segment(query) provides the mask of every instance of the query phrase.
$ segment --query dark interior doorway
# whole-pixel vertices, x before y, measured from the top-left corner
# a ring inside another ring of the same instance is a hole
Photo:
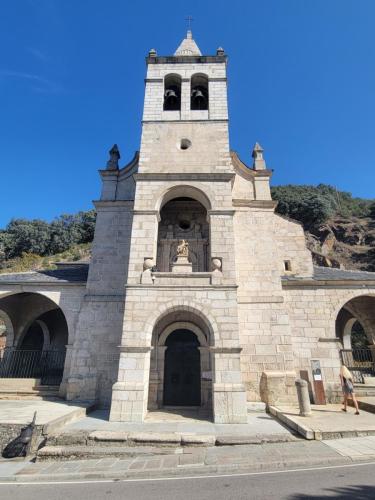
[[[195,334],[188,330],[179,329],[171,333],[168,337],[166,343],[167,348],[165,353],[164,370],[164,399],[163,404],[166,406],[200,406],[201,402],[201,383],[199,342]]]

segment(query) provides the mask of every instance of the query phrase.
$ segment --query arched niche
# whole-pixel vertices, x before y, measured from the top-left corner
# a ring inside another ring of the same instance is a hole
[[[163,204],[159,214],[157,258],[156,265],[157,270],[161,272],[170,272],[177,259],[177,248],[181,240],[187,241],[189,246],[189,254],[188,258],[192,265],[192,272],[207,272],[209,269],[210,250],[209,245],[209,225],[206,207],[199,201],[189,197],[175,197]]]

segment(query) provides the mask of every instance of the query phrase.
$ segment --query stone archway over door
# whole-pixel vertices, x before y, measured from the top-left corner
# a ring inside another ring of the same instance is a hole
[[[164,359],[164,387],[163,402],[164,406],[200,406],[201,402],[201,376],[199,342],[196,335],[189,330],[184,330],[176,330],[169,335],[166,342],[166,349]]]

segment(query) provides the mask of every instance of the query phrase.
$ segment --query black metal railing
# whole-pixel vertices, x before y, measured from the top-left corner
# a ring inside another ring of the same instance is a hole
[[[41,379],[41,385],[60,385],[63,375],[66,350],[45,350],[47,351],[6,348],[2,352],[0,358],[0,378],[36,378]]]
[[[341,358],[342,362],[351,372],[353,374],[354,382],[359,383],[363,383],[366,376],[375,376],[375,362],[374,355],[371,349],[365,348],[361,348],[357,349],[345,349],[341,350]]]

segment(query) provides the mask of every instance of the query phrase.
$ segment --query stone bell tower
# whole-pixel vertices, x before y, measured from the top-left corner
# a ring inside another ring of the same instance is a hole
[[[228,131],[226,55],[220,47],[214,56],[203,56],[189,31],[173,56],[158,56],[155,50],[151,50],[146,58],[147,68],[141,144],[137,168],[133,176],[135,187],[127,278],[125,285],[125,305],[118,375],[113,387],[110,419],[117,421],[143,421],[148,410],[167,406],[197,406],[217,423],[246,423],[246,398],[240,370],[240,349],[237,306],[233,218],[231,187],[234,175],[229,148]]]

